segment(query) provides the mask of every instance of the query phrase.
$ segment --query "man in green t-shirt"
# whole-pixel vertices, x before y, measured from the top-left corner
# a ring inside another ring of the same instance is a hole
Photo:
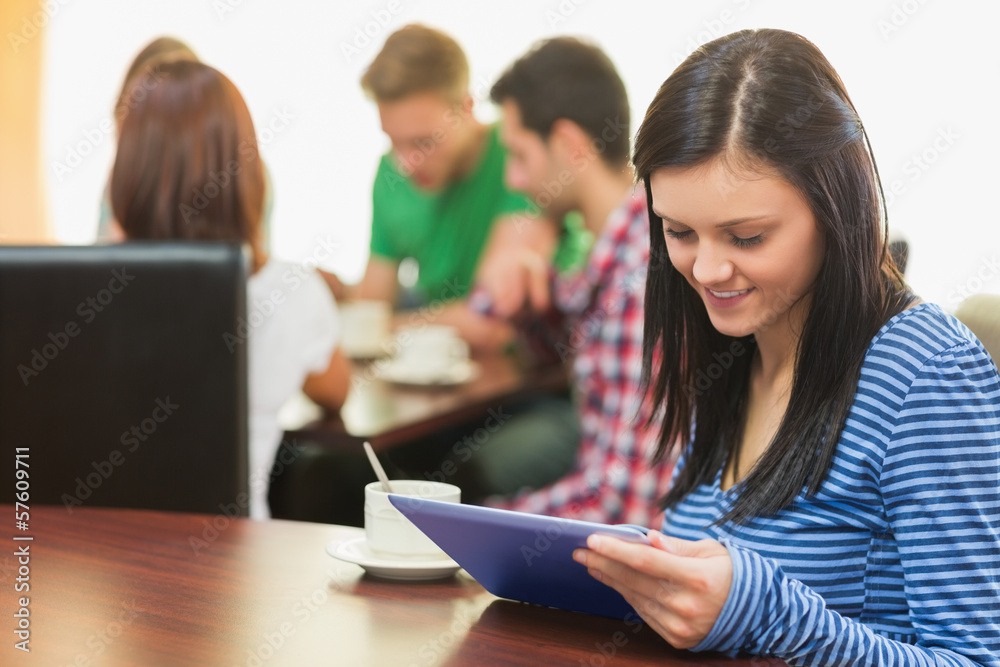
[[[530,206],[523,196],[508,192],[503,183],[505,155],[499,141],[496,127],[484,127],[480,160],[474,169],[436,191],[421,189],[420,167],[414,168],[410,178],[405,177],[393,155],[384,155],[379,166],[373,190],[373,208],[370,271],[373,263],[388,263],[394,267],[403,258],[415,258],[420,266],[414,289],[416,301],[424,303],[461,297],[467,293],[491,229],[500,220],[523,216]]]
[[[442,32],[419,25],[409,25],[392,34],[361,79],[362,88],[377,104],[382,129],[391,141],[392,149],[380,162],[373,188],[373,211],[370,256],[363,279],[357,286],[343,286],[332,280],[337,297],[386,300],[398,307],[435,306],[435,323],[455,325],[472,345],[495,349],[511,338],[511,329],[493,324],[464,307],[464,298],[470,290],[478,270],[487,269],[486,254],[530,247],[550,255],[556,247],[558,233],[555,226],[531,213],[538,210],[525,196],[511,192],[504,183],[505,153],[499,142],[497,128],[481,123],[474,117],[467,59],[457,42]],[[418,270],[415,282],[409,290],[400,290],[398,275],[400,262],[413,260]]]

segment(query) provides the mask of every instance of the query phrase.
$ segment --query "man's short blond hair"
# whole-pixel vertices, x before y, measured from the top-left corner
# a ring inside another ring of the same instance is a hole
[[[439,93],[451,102],[460,102],[468,92],[469,80],[469,70],[466,56],[456,41],[441,31],[418,24],[412,24],[403,27],[388,37],[382,49],[361,78],[361,85],[366,94],[378,102],[393,102],[419,93],[432,92]]]

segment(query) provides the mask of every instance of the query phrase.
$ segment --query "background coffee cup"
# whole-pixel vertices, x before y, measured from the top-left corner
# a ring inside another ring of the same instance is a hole
[[[447,557],[445,553],[389,502],[388,493],[383,490],[380,482],[372,482],[365,487],[365,503],[364,508],[366,541],[369,548],[374,554],[388,557],[418,560],[427,560]],[[460,487],[450,484],[425,480],[392,480],[391,485],[395,495],[412,497],[414,502],[426,499],[460,503]]]
[[[401,329],[395,338],[399,348],[396,358],[404,366],[427,372],[440,371],[447,371],[457,363],[467,361],[469,357],[469,346],[459,335],[455,327],[440,325],[428,325],[424,327]]]
[[[384,352],[383,344],[390,332],[392,313],[390,302],[373,300],[354,300],[344,302],[338,306],[341,317],[341,348],[349,358],[370,358],[381,356]]]

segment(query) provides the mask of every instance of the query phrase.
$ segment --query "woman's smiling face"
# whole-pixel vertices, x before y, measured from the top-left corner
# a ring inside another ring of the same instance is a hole
[[[825,250],[824,237],[804,197],[793,185],[773,174],[735,170],[717,158],[700,166],[659,168],[649,176],[653,211],[662,221],[666,246],[671,262],[703,300],[714,327],[724,335],[739,336],[761,333],[775,322],[787,321],[793,316],[800,323],[808,311],[810,293],[823,262]]]

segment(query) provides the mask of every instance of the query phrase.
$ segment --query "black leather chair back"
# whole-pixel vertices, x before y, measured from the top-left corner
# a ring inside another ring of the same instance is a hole
[[[0,247],[0,438],[7,461],[0,479],[0,502],[13,503],[19,491],[28,490],[31,505],[104,506],[247,515],[247,381],[245,332],[247,263],[238,245],[209,243],[128,243],[118,245],[75,247]],[[15,455],[27,453],[25,478],[17,479]]]

